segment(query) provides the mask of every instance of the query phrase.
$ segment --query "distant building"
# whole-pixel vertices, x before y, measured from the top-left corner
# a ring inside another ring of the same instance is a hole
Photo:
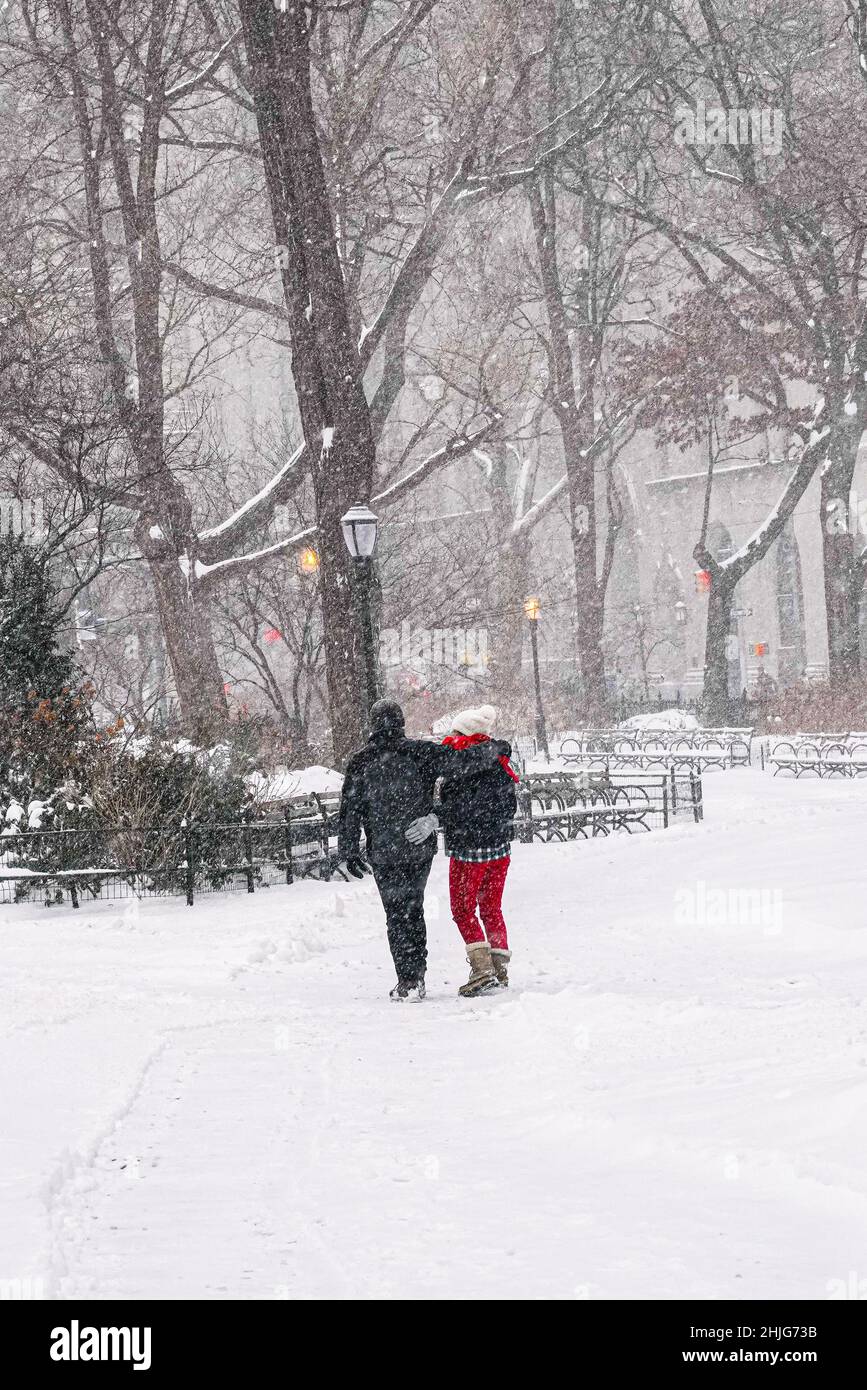
[[[700,448],[667,458],[646,436],[632,446],[622,460],[624,503],[629,512],[630,539],[614,570],[609,593],[609,624],[637,609],[633,678],[642,676],[637,628],[644,628],[644,647],[653,649],[647,663],[651,684],[665,696],[695,697],[702,689],[707,602],[692,553],[700,532],[708,466]],[[819,504],[819,479],[814,478],[790,521],[762,561],[752,568],[737,587],[729,646],[730,686],[733,693],[760,684],[786,686],[802,678],[827,679],[828,657]],[[716,466],[708,532],[708,549],[722,560],[746,543],[777,505],[791,472],[792,462],[776,457],[767,446],[763,454]],[[850,509],[857,519],[857,504]]]

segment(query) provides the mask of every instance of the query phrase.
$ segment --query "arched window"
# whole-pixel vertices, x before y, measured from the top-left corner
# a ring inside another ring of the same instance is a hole
[[[732,539],[730,534],[726,527],[718,521],[714,521],[709,524],[707,539],[707,545],[710,552],[717,561],[721,562],[730,557],[734,550]]]

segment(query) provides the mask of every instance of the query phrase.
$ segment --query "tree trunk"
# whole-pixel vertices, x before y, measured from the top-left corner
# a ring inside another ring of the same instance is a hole
[[[528,198],[533,222],[549,336],[552,408],[559,426],[568,481],[571,538],[576,589],[577,649],[583,698],[582,719],[591,723],[607,721],[607,693],[602,639],[605,595],[597,571],[595,468],[594,374],[598,357],[589,329],[576,330],[578,371],[581,395],[579,403],[564,295],[556,252],[556,212],[554,184],[548,173],[542,186],[532,181],[528,186]],[[582,306],[584,322],[590,322],[589,300],[585,287]]]
[[[824,583],[829,657],[829,680],[835,683],[847,683],[860,676],[860,652],[859,616],[862,579],[856,552],[856,527],[850,513],[850,499],[861,429],[846,426],[833,429],[828,468],[821,476],[820,503],[820,522],[822,530]]]
[[[487,616],[488,634],[488,675],[491,702],[501,711],[503,727],[516,728],[528,704],[522,678],[522,655],[525,620],[523,604],[529,593],[529,534],[515,534],[513,504],[507,467],[502,450],[494,449],[489,453],[490,469],[486,482],[494,525],[494,558],[496,567],[494,576],[491,611]]]
[[[366,738],[368,716],[363,641],[358,618],[358,607],[354,597],[355,578],[338,519],[353,502],[323,486],[322,492],[317,492],[317,519],[319,526],[319,587],[322,613],[325,668],[333,752],[336,765],[341,768]]]
[[[597,573],[597,556],[594,455],[564,435],[569,473],[570,528],[574,565],[577,627],[576,638],[581,680],[583,721],[589,724],[606,724],[608,717],[608,705],[603,646],[604,599]]]
[[[729,721],[731,705],[728,684],[728,670],[727,641],[730,632],[734,590],[734,585],[730,583],[718,572],[712,572],[711,586],[708,598],[704,683],[702,706],[703,722],[710,727],[725,727]]]
[[[488,674],[492,702],[501,710],[505,721],[510,727],[514,726],[519,713],[527,702],[522,679],[522,659],[525,618],[522,604],[528,595],[528,547],[524,538],[508,537],[498,550],[492,615],[489,619],[488,650]]]
[[[164,442],[165,431],[164,338],[167,328],[161,291],[161,256],[157,201],[164,196],[160,130],[165,114],[166,39],[172,8],[166,3],[150,5],[142,29],[142,49],[119,59],[115,47],[121,32],[106,21],[105,6],[92,0],[79,7],[62,0],[56,10],[65,49],[64,69],[70,84],[87,222],[86,246],[93,297],[94,331],[108,392],[134,461],[139,496],[146,499],[147,518],[140,512],[136,527],[137,542],[150,568],[184,727],[193,739],[207,742],[219,735],[227,716],[227,705],[207,616],[197,593],[191,505],[166,461]],[[122,241],[129,280],[123,293],[113,275],[116,242]],[[137,109],[142,119],[134,152],[124,133],[124,112]],[[120,85],[130,57],[131,89]],[[138,81],[143,92],[137,105],[134,88]],[[189,566],[186,576],[180,566],[184,556]]]
[[[207,611],[181,571],[176,556],[148,558],[159,614],[184,728],[194,742],[207,745],[219,737],[226,724],[228,711],[222,677],[217,660]]]
[[[829,678],[831,682],[850,682],[860,674],[859,598],[861,588],[859,570],[855,560],[854,541],[851,534],[827,535],[823,534],[823,563],[829,659]],[[828,515],[823,506],[823,517]]]
[[[278,11],[271,0],[240,0],[239,6],[289,324],[293,375],[305,441],[311,451],[320,554],[319,578],[323,620],[326,673],[335,761],[342,766],[363,739],[367,717],[363,641],[352,596],[351,563],[342,538],[340,516],[355,502],[369,501],[375,470],[375,448],[357,348],[352,332],[311,93],[309,38],[304,4],[294,4]]]

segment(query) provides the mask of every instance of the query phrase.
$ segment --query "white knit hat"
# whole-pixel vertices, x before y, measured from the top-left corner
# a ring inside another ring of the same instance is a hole
[[[497,717],[497,709],[490,705],[483,705],[476,708],[469,708],[461,711],[454,715],[451,721],[452,729],[463,735],[485,734],[490,735]]]

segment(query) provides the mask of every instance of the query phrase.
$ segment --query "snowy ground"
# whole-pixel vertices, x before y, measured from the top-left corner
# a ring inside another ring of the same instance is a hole
[[[447,909],[443,860],[434,868],[429,899],[432,952],[428,1001],[395,1006],[384,997],[393,980],[373,886],[308,884],[205,899],[189,910],[181,901],[105,904],[73,911],[3,906],[0,1279],[41,1281],[45,1297],[282,1298],[821,1298],[867,1270],[867,919],[863,879],[867,782],[785,782],[751,770],[707,775],[705,825],[566,846],[518,846],[506,898],[515,951],[512,989],[471,1003],[454,995],[466,967]]]

